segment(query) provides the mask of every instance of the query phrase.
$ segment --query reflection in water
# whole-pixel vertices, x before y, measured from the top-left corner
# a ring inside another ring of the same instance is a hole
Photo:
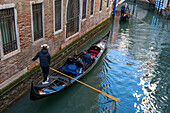
[[[22,98],[7,110],[6,113],[74,113],[139,113],[143,112],[152,113],[168,113],[170,110],[170,101],[169,97],[170,89],[170,81],[169,83],[170,75],[170,36],[169,27],[167,31],[167,25],[170,26],[170,21],[163,19],[154,13],[153,11],[141,6],[132,4],[131,6],[132,10],[131,13],[136,15],[136,16],[144,21],[149,24],[146,24],[134,17],[132,17],[126,22],[119,22],[119,15],[118,13],[114,19],[112,29],[112,36],[107,50],[102,57],[102,58],[92,70],[84,77],[80,80],[100,90],[116,97],[120,98],[120,102],[111,101],[110,99],[101,94],[97,93],[92,90],[85,87],[77,83],[60,93],[41,100],[34,102],[29,100],[29,94],[28,94]],[[101,34],[103,35],[105,31],[104,31],[93,40],[95,42]],[[93,43],[91,41],[87,46]],[[143,16],[140,14],[144,12]],[[139,14],[139,9],[141,10]],[[108,25],[108,30],[110,27]],[[81,48],[84,49],[85,47]]]
[[[115,102],[111,102],[108,108],[106,110],[105,109],[103,113],[116,113],[116,103]]]
[[[169,100],[169,81],[168,81],[170,77],[169,75],[170,69],[169,70],[170,64],[170,38],[169,40],[170,33],[161,28],[162,27],[156,26],[157,27],[144,24],[142,24],[139,22],[134,23],[133,21],[132,24],[130,19],[129,26],[125,25],[121,25],[121,28],[118,35],[119,39],[119,40],[116,41],[120,43],[117,46],[119,52],[120,50],[121,52],[124,57],[125,58],[121,58],[118,54],[117,61],[122,62],[123,62],[127,65],[130,65],[129,64],[137,69],[135,74],[131,75],[139,79],[139,81],[137,80],[131,80],[138,83],[137,84],[138,86],[142,86],[142,88],[140,89],[135,90],[135,88],[131,89],[133,90],[133,95],[136,99],[136,103],[134,100],[134,108],[137,110],[134,112],[158,112],[162,113],[164,112],[168,112]],[[162,21],[156,24],[159,25],[163,22]],[[124,73],[129,74],[131,73],[126,72]]]
[[[169,88],[168,83],[169,78],[168,67],[170,66],[169,63],[170,55],[166,54],[169,50],[170,52],[170,46],[167,48],[162,48],[160,55],[156,52],[154,55],[154,52],[151,52],[150,59],[152,60],[148,61],[147,60],[147,65],[145,64],[142,65],[143,68],[144,66],[143,70],[147,70],[147,72],[139,79],[141,80],[139,85],[141,85],[144,87],[142,88],[145,95],[145,97],[143,97],[142,102],[140,105],[141,109],[145,111],[149,111],[147,110],[154,112],[162,112],[160,113],[167,111],[168,105],[169,104],[168,100],[169,92],[168,93]],[[156,57],[155,54],[158,56],[160,57]]]
[[[168,20],[163,19],[159,16],[155,14],[154,15],[152,21],[152,26],[160,27],[165,28],[163,29],[170,32],[170,27],[169,29],[170,25],[170,24]]]

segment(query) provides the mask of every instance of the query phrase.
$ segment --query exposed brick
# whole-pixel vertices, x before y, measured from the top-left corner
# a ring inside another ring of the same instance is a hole
[[[32,62],[32,60],[31,60],[41,48],[40,47],[41,44],[46,43],[50,46],[49,51],[52,57],[56,52],[72,42],[73,41],[86,33],[101,23],[105,20],[110,17],[110,16],[109,12],[113,9],[109,8],[106,8],[106,1],[103,0],[103,5],[102,12],[99,13],[99,9],[100,3],[99,5],[100,0],[95,0],[95,4],[94,13],[93,17],[90,17],[90,0],[88,0],[87,18],[83,21],[81,21],[81,28],[80,34],[67,41],[65,41],[65,36],[66,32],[65,27],[66,21],[65,23],[66,18],[64,17],[67,17],[65,11],[66,13],[67,0],[63,0],[63,31],[55,35],[54,36],[53,21],[53,0],[43,0],[44,10],[44,19],[45,39],[35,44],[32,43],[32,37],[31,16],[31,8],[30,1],[34,1],[32,0],[0,0],[0,5],[13,3],[16,5],[17,13],[17,24],[19,33],[20,47],[21,52],[20,53],[0,62],[0,83],[1,83],[10,77],[19,72],[26,67],[28,67],[28,70],[32,69],[32,68],[38,64],[39,63]],[[33,0],[36,1],[40,1],[38,0]],[[1,61],[1,56],[0,58]],[[1,55],[1,51],[0,54]]]

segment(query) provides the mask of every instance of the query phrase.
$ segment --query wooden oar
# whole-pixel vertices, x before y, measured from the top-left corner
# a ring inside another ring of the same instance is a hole
[[[147,24],[146,22],[132,14],[129,14],[133,16],[144,23]]]
[[[117,98],[112,96],[97,89],[91,86],[76,79],[61,72],[54,69],[50,67],[50,69],[56,72],[65,76],[78,82],[96,91],[112,99],[116,101],[121,101]]]

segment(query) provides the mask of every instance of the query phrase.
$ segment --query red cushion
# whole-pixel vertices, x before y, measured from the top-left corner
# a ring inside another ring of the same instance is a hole
[[[95,53],[90,53],[90,55],[95,55]]]
[[[99,51],[94,50],[90,50],[90,52],[100,53],[99,52]]]

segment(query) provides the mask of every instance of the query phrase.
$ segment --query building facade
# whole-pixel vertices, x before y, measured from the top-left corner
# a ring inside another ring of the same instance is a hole
[[[22,75],[31,69],[39,63],[31,61],[34,56],[40,49],[41,44],[47,43],[50,46],[49,51],[52,56],[58,51],[72,42],[78,38],[79,38],[98,25],[110,17],[112,9],[112,0],[1,0],[0,3],[0,84],[4,82],[8,79],[13,77],[17,77]]]

